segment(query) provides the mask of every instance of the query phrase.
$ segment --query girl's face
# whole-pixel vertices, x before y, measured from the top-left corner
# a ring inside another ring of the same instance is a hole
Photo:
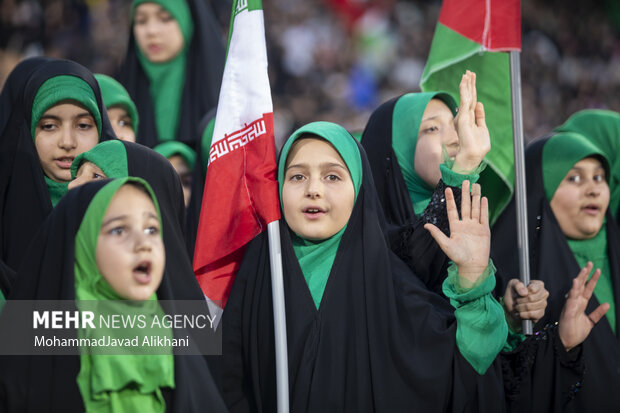
[[[35,131],[35,144],[42,168],[46,176],[56,182],[69,182],[71,178],[71,163],[76,156],[92,148],[98,143],[99,135],[94,118],[88,110],[77,104],[71,103],[60,103],[48,109],[37,123]]]
[[[84,161],[81,165],[77,171],[76,178],[69,183],[68,188],[70,190],[93,180],[100,179],[106,179],[107,177],[103,171],[95,164],[89,161]]]
[[[150,62],[157,63],[162,63],[170,61],[178,55],[182,50],[184,45],[184,41],[182,33],[178,23],[170,13],[159,5],[155,3],[143,3],[138,6],[135,11],[134,24],[133,28],[136,41],[140,49],[144,55]]]
[[[442,147],[445,147],[450,158],[454,159],[459,150],[459,141],[454,122],[454,117],[450,109],[444,102],[439,99],[432,99],[428,104],[423,114],[422,120],[418,134],[417,144],[415,149],[414,168],[417,174],[431,187],[435,187],[441,178],[440,165],[443,161],[442,151]]]
[[[609,187],[606,181],[605,170],[600,161],[592,156],[578,161],[564,178],[558,187],[550,203],[553,212],[565,236],[572,239],[589,239],[595,236],[602,226],[606,211],[608,207],[610,198]]]
[[[185,204],[186,208],[189,203],[191,195],[192,171],[187,164],[183,158],[179,155],[172,155],[169,159],[173,167],[179,176],[181,180],[183,191]]]
[[[160,235],[160,225],[155,207],[150,197],[142,190],[132,185],[124,185],[117,192],[108,206],[97,242],[96,257],[97,266],[103,277],[122,298],[130,300],[145,300],[152,296],[160,284],[163,274],[165,262],[165,255],[163,242]]]
[[[123,107],[117,106],[113,106],[107,109],[108,116],[111,123],[114,131],[118,139],[126,141],[135,142],[136,138],[134,130],[132,121],[127,111]]]
[[[282,202],[286,222],[293,231],[305,239],[316,240],[326,239],[336,234],[347,224],[354,205],[355,195],[354,187],[348,168],[339,154],[332,145],[321,139],[306,138],[296,141],[292,146],[287,158],[284,181],[282,189]]]

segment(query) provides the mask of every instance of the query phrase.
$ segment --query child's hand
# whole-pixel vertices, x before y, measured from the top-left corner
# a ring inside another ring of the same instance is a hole
[[[455,124],[459,139],[460,150],[455,158],[452,170],[458,173],[467,174],[476,169],[482,161],[484,157],[491,149],[491,145],[489,131],[485,122],[485,112],[482,103],[477,102],[476,79],[476,75],[468,70],[463,76],[459,86],[460,90],[460,104],[457,115],[455,119]]]
[[[594,290],[601,273],[600,269],[597,269],[590,280],[586,284],[586,281],[593,267],[592,261],[588,263],[573,281],[572,287],[567,295],[567,299],[560,316],[558,331],[561,340],[564,346],[567,351],[580,344],[585,340],[594,326],[605,314],[609,308],[609,303],[603,303],[587,316],[585,310]]]
[[[461,220],[459,217],[451,188],[446,189],[445,194],[447,213],[450,230],[449,239],[442,231],[432,224],[425,224],[424,228],[428,230],[445,254],[457,265],[459,276],[474,283],[488,266],[490,251],[490,230],[488,220],[488,201],[486,197],[481,198],[480,184],[473,184],[472,193],[470,197],[470,184],[467,180],[462,183]]]
[[[549,292],[545,289],[543,280],[533,280],[527,287],[518,279],[511,279],[507,285],[503,300],[508,323],[514,331],[521,331],[521,320],[531,320],[534,324],[544,316]]]

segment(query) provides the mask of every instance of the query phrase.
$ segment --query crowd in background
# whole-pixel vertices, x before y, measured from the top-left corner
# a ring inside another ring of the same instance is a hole
[[[362,131],[370,114],[380,103],[406,92],[419,90],[419,82],[429,51],[441,4],[438,0],[263,0],[277,137],[282,138],[300,125],[319,119],[338,122],[351,131]],[[573,113],[587,107],[620,110],[620,4],[610,0],[584,2],[551,0],[523,0],[522,5],[522,88],[525,137],[529,141],[560,124]],[[129,32],[129,0],[3,0],[0,6],[0,87],[13,66],[24,57],[42,54],[74,60],[96,72],[114,75],[124,56]],[[221,25],[223,39],[227,37],[231,0],[205,0],[212,5]]]

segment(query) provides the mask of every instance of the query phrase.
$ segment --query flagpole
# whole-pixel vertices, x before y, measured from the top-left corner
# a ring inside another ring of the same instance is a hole
[[[517,240],[519,259],[520,279],[527,287],[530,282],[529,249],[527,222],[527,204],[525,170],[522,103],[521,88],[520,51],[510,51],[510,69],[513,124],[513,132],[515,167],[515,198],[517,225]],[[528,335],[532,335],[533,329],[531,320],[522,320],[522,326],[523,334]]]
[[[277,413],[289,413],[289,407],[288,363],[286,321],[284,293],[282,259],[280,237],[279,221],[277,220],[268,224],[268,233],[270,257],[274,321],[275,349],[276,355]]]

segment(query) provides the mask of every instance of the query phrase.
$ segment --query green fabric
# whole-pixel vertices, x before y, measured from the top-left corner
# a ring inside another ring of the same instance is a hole
[[[472,184],[477,183],[481,173],[485,168],[487,164],[483,161],[478,167],[478,168],[468,174],[463,174],[457,173],[453,171],[445,164],[440,164],[440,169],[443,181],[446,185],[456,187],[461,187],[462,183],[467,180]]]
[[[611,162],[610,167],[610,176],[607,178],[610,185],[610,209],[614,217],[617,218],[618,209],[620,208],[620,162],[617,161],[617,155],[620,151],[620,113],[608,110],[594,109],[586,109],[578,112],[574,114],[562,125],[555,129],[559,132],[575,132],[581,134],[587,138],[603,151]]]
[[[50,78],[44,82],[38,90],[33,101],[31,124],[31,134],[34,141],[37,124],[47,109],[61,102],[69,100],[78,102],[88,110],[92,115],[95,121],[97,128],[99,137],[101,136],[102,124],[101,117],[94,92],[88,84],[83,80],[77,77],[68,75],[61,75]]]
[[[483,375],[504,346],[508,333],[508,327],[505,320],[503,308],[491,294],[496,284],[495,274],[496,270],[491,259],[487,268],[473,285],[465,287],[460,285],[466,280],[459,279],[458,270],[455,264],[451,263],[448,269],[448,276],[444,282],[442,288],[445,295],[449,298],[452,305],[455,309],[455,315],[457,322],[457,331],[456,335],[457,345],[461,353],[465,358],[479,374]]]
[[[477,99],[484,104],[487,125],[491,136],[491,149],[486,158],[490,166],[484,170],[479,179],[483,195],[489,199],[489,218],[492,225],[511,199],[514,186],[514,166],[512,106],[510,81],[509,54],[502,52],[488,52],[479,44],[462,36],[458,33],[438,22],[426,65],[420,83],[421,91],[443,90],[455,96],[459,96],[459,81],[467,69],[477,74]]]
[[[141,3],[154,3],[158,4],[172,15],[178,23],[184,39],[184,45],[182,51],[170,61],[161,63],[151,63],[141,51],[137,46],[137,56],[150,82],[150,91],[153,103],[156,126],[159,140],[161,141],[177,139],[178,124],[180,115],[182,95],[185,83],[187,58],[187,52],[193,35],[194,27],[189,7],[185,0],[134,0],[132,4],[132,22],[135,15],[135,10]]]
[[[181,142],[175,141],[169,141],[157,145],[157,146],[152,149],[168,159],[174,155],[178,155],[182,157],[185,162],[189,167],[190,170],[193,170],[196,159],[196,155],[195,151],[185,144]]]
[[[174,388],[174,361],[171,348],[169,354],[161,355],[142,354],[138,355],[92,354],[85,348],[81,348],[80,362],[81,367],[77,379],[86,412],[133,412],[137,411],[164,412],[166,405],[161,391],[162,387]],[[129,181],[137,182],[147,188],[155,205],[161,226],[161,215],[154,194],[146,182],[138,178],[126,178],[112,181],[100,190],[93,199],[87,209],[75,239],[75,262],[74,266],[76,303],[79,309],[89,308],[88,302],[98,300],[104,308],[115,301],[130,311],[145,310],[125,303],[100,274],[96,262],[96,252],[98,238],[105,213],[113,197],[121,186]],[[78,330],[78,338],[100,338],[104,333],[96,329],[85,328]],[[159,314],[164,314],[157,303],[157,297],[155,293],[149,300]],[[131,334],[131,329],[123,330],[111,330],[122,336]]]
[[[45,182],[49,192],[51,203],[54,208],[60,200],[68,191],[68,182],[56,182],[44,175]]]
[[[119,106],[126,110],[132,122],[132,127],[135,134],[138,135],[138,130],[139,118],[137,109],[127,90],[117,81],[111,77],[103,74],[96,74],[94,75],[97,80],[100,87],[103,100],[106,107],[108,109]]]
[[[5,304],[6,300],[6,299],[1,289],[0,290],[0,315],[2,312],[2,310]]]
[[[126,149],[121,140],[111,140],[100,143],[88,151],[77,156],[73,161],[71,167],[71,178],[75,179],[80,166],[87,161],[91,162],[99,167],[108,178],[128,177],[128,165]]]
[[[209,160],[210,150],[213,136],[215,121],[215,115],[207,124],[204,131],[202,135],[201,144],[201,151],[203,167],[203,171],[206,173],[207,168]]]
[[[573,166],[579,161],[587,157],[598,155],[604,159],[603,165],[607,172],[607,176],[609,176],[608,159],[604,152],[582,135],[570,132],[560,132],[548,139],[543,148],[542,165],[544,189],[548,201],[551,201],[555,192],[562,181]]]
[[[589,260],[594,264],[594,269],[601,268],[601,275],[595,287],[594,294],[600,303],[610,303],[610,308],[606,315],[608,320],[614,333],[616,332],[615,305],[615,300],[611,275],[611,268],[608,253],[608,249],[606,229],[605,223],[596,236],[590,239],[579,240],[567,239],[568,244],[580,267],[584,268]]]
[[[329,142],[337,151],[344,161],[352,178],[356,200],[362,180],[362,171],[361,156],[356,142],[349,133],[339,125],[328,122],[313,122],[302,127],[293,133],[286,143],[281,151],[278,168],[279,195],[282,200],[282,188],[284,180],[287,157],[293,143],[299,138],[305,135],[315,135]],[[325,240],[314,241],[305,239],[296,234],[292,237],[293,247],[316,307],[318,310],[339,244],[346,228],[346,224],[338,233]]]
[[[415,214],[420,216],[430,201],[434,188],[427,184],[417,173],[414,166],[415,154],[420,125],[422,121],[423,114],[429,102],[434,98],[441,99],[452,111],[455,116],[457,107],[454,98],[445,92],[430,92],[428,93],[411,93],[403,95],[395,104],[392,121],[392,147],[397,159],[411,199]]]

